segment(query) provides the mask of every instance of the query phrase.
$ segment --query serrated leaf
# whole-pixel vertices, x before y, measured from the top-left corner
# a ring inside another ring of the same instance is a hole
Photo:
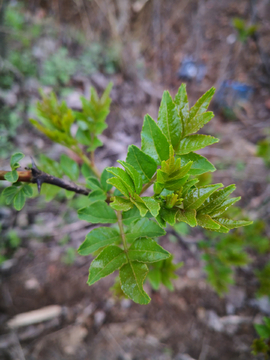
[[[220,183],[218,184],[204,186],[197,188],[194,189],[189,192],[184,199],[183,203],[185,209],[198,209],[209,196],[215,191],[219,188],[223,186],[224,185]]]
[[[123,170],[124,169],[113,167],[108,167],[107,170],[110,174],[111,173],[119,179],[123,183],[125,187],[131,195],[133,195],[135,191],[134,183],[133,182],[131,178],[128,174],[128,173]],[[119,190],[121,191],[120,188]]]
[[[164,91],[159,110],[157,123],[160,128],[170,144],[175,148],[176,148],[181,138],[182,134],[182,123],[176,107],[168,91]]]
[[[140,196],[135,193],[134,195],[134,199],[132,198],[130,198],[130,199],[135,206],[137,207],[140,212],[141,217],[143,217],[147,214],[148,210],[148,209],[145,204],[140,197]]]
[[[189,116],[189,106],[187,94],[186,89],[186,84],[181,84],[181,85],[176,95],[174,100],[175,104],[176,105],[182,122],[183,127],[184,129],[184,125],[187,123]]]
[[[193,227],[197,226],[196,214],[196,210],[195,209],[191,209],[185,210],[179,209],[179,213],[178,211],[176,220],[179,222],[184,222]]]
[[[160,216],[160,214],[155,218],[158,223],[161,227],[166,227],[166,225],[167,225],[165,220]]]
[[[20,152],[16,153],[11,156],[10,163],[11,169],[14,170],[20,166],[18,162],[23,158],[26,156],[22,153],[18,153]]]
[[[158,201],[151,197],[142,197],[141,199],[151,214],[155,217],[158,215],[160,209],[160,205]]]
[[[7,205],[10,205],[12,202],[18,190],[19,189],[15,186],[9,186],[11,187],[7,187],[3,190],[2,195],[4,198]]]
[[[105,248],[92,262],[89,270],[88,285],[92,285],[93,284],[102,278],[107,276],[117,270],[127,262],[127,258],[125,252],[119,247],[114,245],[110,245]]]
[[[154,159],[159,166],[163,160],[167,160],[169,157],[169,144],[166,137],[161,130],[154,120],[148,115],[145,115],[144,121],[141,133],[142,144],[141,148],[143,152],[144,152]]]
[[[199,150],[205,147],[213,144],[219,142],[219,139],[216,138],[211,136],[205,135],[189,135],[182,139],[179,144],[176,150],[176,155],[182,155],[187,154],[194,151]]]
[[[126,162],[119,160],[118,159],[118,163],[120,163],[125,169],[133,181],[135,188],[136,193],[139,194],[141,192],[143,184],[142,177],[140,174],[133,166]]]
[[[220,225],[216,222],[208,215],[207,215],[199,214],[201,215],[197,215],[197,221],[198,225],[206,229],[217,230],[215,229],[220,229]]]
[[[117,243],[121,243],[121,237],[119,233],[116,229],[107,227],[100,227],[96,229],[94,229],[88,233],[84,241],[80,246],[78,249],[78,253],[81,255],[88,255],[103,247]]]
[[[198,208],[200,214],[209,214],[212,212],[223,203],[226,198],[234,191],[236,187],[233,184],[215,192],[207,199],[206,200],[199,209]]]
[[[252,224],[252,221],[238,220],[233,220],[225,218],[214,218],[214,219],[217,223],[222,225],[229,229],[232,229],[244,226],[248,226],[248,225]]]
[[[117,221],[117,217],[113,209],[107,205],[104,201],[96,201],[88,206],[81,209],[79,209],[78,214],[79,219],[89,221],[87,222],[96,223],[116,223]]]
[[[102,201],[106,200],[107,196],[105,192],[103,190],[99,189],[92,191],[88,196],[89,200],[92,202],[98,201]]]
[[[4,178],[8,181],[12,183],[18,182],[17,181],[19,177],[18,172],[15,170],[13,170],[9,172],[4,175]]]
[[[86,186],[90,188],[92,190],[99,190],[101,189],[102,191],[102,187],[98,179],[92,176],[86,178]]]
[[[128,225],[132,223],[134,221],[141,218],[141,216],[138,208],[137,207],[133,207],[131,210],[125,211],[122,214],[122,220],[124,225]]]
[[[182,195],[180,196],[185,197],[190,189],[191,188],[197,183],[200,181],[197,179],[192,179],[190,180],[189,180],[185,183],[183,187],[182,194]]]
[[[216,170],[216,169],[213,164],[212,164],[204,157],[198,154],[191,152],[189,154],[181,155],[180,160],[181,158],[181,166],[182,166],[186,165],[189,161],[193,161],[193,163],[189,171],[189,174],[192,175],[197,176],[203,174],[207,172],[212,172]]]
[[[208,122],[211,120],[214,115],[212,112],[204,112],[206,111],[213,96],[215,92],[215,88],[211,88],[196,102],[194,106],[190,109],[188,122],[185,125],[185,133],[184,131],[185,136],[190,134],[196,132]]]
[[[237,197],[235,198],[227,199],[211,212],[210,211],[209,215],[214,218],[218,217],[225,212],[228,208],[241,199],[241,197]]]
[[[142,219],[136,220],[129,225],[125,234],[127,241],[131,242],[140,237],[148,237],[150,238],[162,236],[166,234],[166,233],[156,222],[152,221],[147,218],[140,218]]]
[[[102,187],[106,193],[107,192],[110,191],[112,187],[112,185],[107,183],[107,180],[113,177],[113,175],[107,171],[106,167],[102,172],[100,180]]]
[[[160,211],[160,216],[167,222],[172,226],[174,226],[176,221],[176,216],[178,212],[179,209],[175,208],[170,209],[162,208]]]
[[[26,197],[21,187],[15,196],[13,202],[14,208],[18,211],[20,211],[23,207],[25,205]]]
[[[114,197],[113,198],[113,202],[110,203],[110,206],[114,209],[118,211],[127,211],[133,208],[134,204],[128,199],[127,199],[120,197],[116,196]]]
[[[143,181],[143,183],[145,183],[149,182],[156,171],[157,167],[157,165],[154,159],[153,159],[148,155],[142,151],[137,147],[134,145],[132,145],[128,147],[128,152],[126,160],[126,162],[130,164],[139,172],[142,177]]]
[[[112,185],[117,189],[119,190],[121,194],[125,196],[127,198],[129,198],[129,191],[124,184],[120,179],[116,177],[113,177],[109,179],[108,178],[107,183]]]
[[[131,262],[131,261],[126,264],[120,268],[119,275],[120,273],[121,288],[125,294],[135,302],[144,305],[149,303],[151,299],[150,298],[143,288],[143,284],[148,272],[148,267],[144,264],[136,262]]]
[[[79,176],[79,167],[76,161],[75,161],[64,154],[62,154],[60,158],[60,165],[64,173],[73,181],[77,181]]]
[[[144,239],[139,239],[133,242],[131,246],[129,247],[128,252],[128,256],[131,261],[135,261],[147,263],[150,263],[166,259],[166,258],[170,257],[170,253],[168,252],[159,245],[154,240],[147,238],[142,238]]]

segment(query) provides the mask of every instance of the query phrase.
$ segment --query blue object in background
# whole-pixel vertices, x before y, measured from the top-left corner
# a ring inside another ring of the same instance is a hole
[[[191,80],[196,79],[197,82],[201,82],[205,76],[206,72],[206,66],[203,62],[199,61],[195,61],[192,56],[186,56],[181,63],[180,67],[178,70],[177,74],[179,79],[190,81]]]

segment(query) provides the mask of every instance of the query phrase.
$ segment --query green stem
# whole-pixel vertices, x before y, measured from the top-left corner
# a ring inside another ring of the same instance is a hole
[[[117,215],[118,223],[120,231],[120,233],[123,243],[125,252],[127,253],[128,250],[127,245],[125,235],[123,227],[122,218],[122,213],[121,211],[117,211]]]
[[[157,174],[155,174],[148,183],[143,186],[140,194],[141,196],[143,192],[144,193],[155,181],[157,177]]]
[[[77,145],[75,151],[78,156],[83,160],[85,164],[87,164],[97,177],[100,179],[101,175],[97,168],[96,167],[94,161],[90,160]],[[93,159],[92,153],[91,155],[92,159]]]

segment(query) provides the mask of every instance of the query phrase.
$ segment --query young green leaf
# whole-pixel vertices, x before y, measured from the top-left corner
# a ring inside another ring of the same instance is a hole
[[[216,170],[216,168],[204,157],[198,154],[191,152],[189,154],[181,155],[180,160],[181,158],[181,166],[182,166],[186,165],[189,161],[193,161],[193,163],[190,170],[189,169],[189,174],[192,175],[197,176],[203,174],[207,172],[212,172]],[[177,155],[176,158],[178,157]]]
[[[144,121],[141,134],[142,144],[141,148],[143,152],[144,152],[154,159],[159,166],[163,160],[167,160],[169,157],[169,144],[166,137],[161,130],[154,120],[148,115],[145,115]]]
[[[187,154],[193,151],[199,150],[205,147],[213,144],[219,142],[219,139],[215,138],[211,136],[203,135],[189,135],[182,139],[179,144],[176,150],[176,155],[182,155]]]
[[[18,172],[15,170],[13,170],[9,172],[4,175],[4,178],[8,181],[12,183],[18,182],[17,181],[19,177]]]
[[[147,206],[145,204],[140,196],[135,193],[134,195],[134,199],[132,198],[130,198],[130,199],[135,206],[137,207],[140,212],[141,217],[143,217],[147,214],[148,210]]]
[[[9,205],[11,204],[18,190],[19,189],[15,186],[10,186],[8,187],[7,187],[3,190],[2,195],[5,200],[6,204]]]
[[[198,209],[209,196],[215,191],[219,188],[223,186],[223,184],[219,183],[219,184],[203,186],[192,190],[188,193],[184,199],[183,203],[185,209]]]
[[[154,290],[158,290],[160,288],[161,282],[161,273],[160,269],[156,268],[149,270],[149,272],[147,278],[149,281],[151,285],[151,286]]]
[[[155,160],[151,158],[151,157],[134,145],[132,145],[128,147],[128,152],[126,160],[126,162],[130,164],[139,172],[142,177],[143,181],[143,183],[145,183],[149,182],[156,171],[157,167]]]
[[[192,179],[190,180],[189,180],[185,183],[183,187],[182,194],[181,196],[184,198],[192,187],[197,183],[200,181],[197,179]]]
[[[134,221],[141,218],[141,216],[139,210],[135,205],[133,208],[127,211],[123,211],[122,216],[122,220],[124,225],[129,225]]]
[[[144,305],[149,303],[151,299],[150,298],[143,288],[143,284],[148,272],[148,268],[146,264],[143,264],[135,261],[131,261],[126,264],[120,268],[119,275],[120,273],[121,288],[125,294],[135,302]]]
[[[216,230],[220,228],[220,225],[216,222],[208,215],[206,215],[200,214],[199,216],[198,214],[196,220],[197,218],[198,225],[206,229]]]
[[[20,167],[19,162],[21,159],[25,157],[26,156],[22,153],[16,153],[12,155],[10,161],[10,165],[12,170],[15,170]]]
[[[148,237],[150,238],[162,236],[166,234],[166,233],[157,223],[146,218],[142,218],[138,220],[136,220],[129,225],[125,234],[127,241],[131,242],[138,238],[143,237]]]
[[[146,238],[142,238],[135,241],[131,245],[128,250],[128,256],[131,261],[135,261],[147,263],[150,263],[166,259],[166,258],[170,257],[170,253],[165,250],[159,245],[154,240]]]
[[[120,268],[127,263],[127,258],[125,252],[117,246],[113,245],[109,245],[93,260],[90,266],[89,272],[88,285],[92,285],[93,284],[102,278],[107,276]]]
[[[218,217],[225,212],[228,208],[241,199],[241,197],[238,197],[234,198],[228,199],[223,202],[217,207],[213,210],[214,211],[209,212],[209,215],[214,218]]]
[[[87,178],[86,179],[86,186],[87,186],[92,190],[102,190],[102,187],[98,179],[92,176],[91,176]]]
[[[33,195],[33,190],[31,186],[26,184],[22,186],[22,190],[23,192],[26,197],[32,197]]]
[[[60,158],[60,165],[64,173],[73,181],[77,181],[79,176],[79,167],[76,161],[75,161],[66,155],[64,154],[62,154]]]
[[[110,203],[110,205],[114,210],[121,211],[127,211],[133,208],[134,204],[128,199],[127,199],[120,197],[116,196],[112,198],[113,200],[114,201]]]
[[[125,196],[127,198],[129,198],[130,195],[128,190],[120,178],[114,177],[107,179],[107,183],[112,185],[117,189],[119,190],[121,194]],[[118,193],[117,195],[119,195]]]
[[[176,107],[168,91],[164,91],[158,114],[158,119],[157,123],[160,128],[170,144],[175,148],[177,147],[181,138],[182,134],[182,123]]]
[[[160,216],[167,222],[172,226],[174,226],[176,221],[176,216],[178,212],[179,209],[175,208],[170,209],[162,208],[160,211]]]
[[[253,221],[237,220],[233,220],[225,218],[214,218],[214,219],[218,224],[222,225],[227,228],[230,229],[239,228],[237,227],[247,226],[253,223],[251,222]]]
[[[155,198],[149,197],[142,197],[141,199],[151,214],[155,217],[157,216],[159,212],[160,206],[159,202],[154,199]]]
[[[23,207],[25,204],[26,198],[25,194],[23,190],[23,187],[21,187],[18,191],[14,198],[13,202],[14,208],[18,211],[20,211]]]
[[[117,218],[115,213],[113,209],[107,205],[104,201],[96,201],[88,206],[81,209],[79,209],[78,214],[79,219],[89,221],[87,222],[96,223],[115,223],[117,222]]]
[[[113,174],[115,176],[123,183],[125,187],[132,196],[134,195],[135,189],[134,184],[131,178],[128,174],[128,173],[123,170],[124,169],[113,167],[108,167],[107,170],[108,172]],[[112,182],[107,181],[110,183]],[[121,191],[120,188],[119,190]]]
[[[184,128],[188,120],[189,116],[189,106],[187,94],[186,89],[186,84],[181,84],[181,85],[175,97],[174,101],[179,113],[182,122],[183,130],[183,134],[184,132]]]
[[[230,185],[222,189],[215,192],[207,199],[206,200],[198,210],[200,214],[208,214],[212,213],[215,209],[221,205],[224,201],[235,189],[235,185]]]
[[[178,222],[184,222],[193,227],[197,226],[196,214],[196,210],[194,209],[190,209],[186,210],[179,209],[179,211],[177,214],[177,218],[176,218]]]
[[[107,183],[107,180],[113,177],[113,175],[107,171],[107,168],[105,168],[102,173],[101,176],[100,183],[101,181],[102,188],[103,188],[105,192],[107,192],[111,190],[112,186],[111,184]]]
[[[82,243],[78,249],[78,253],[81,255],[88,255],[103,247],[121,242],[121,237],[119,233],[116,229],[107,227],[100,227],[96,229],[94,229],[88,233],[86,237],[84,242]]]
[[[120,163],[125,169],[133,181],[135,188],[136,193],[139,194],[141,193],[143,183],[142,178],[142,177],[140,174],[133,166],[126,162],[119,160],[118,159],[118,163]]]

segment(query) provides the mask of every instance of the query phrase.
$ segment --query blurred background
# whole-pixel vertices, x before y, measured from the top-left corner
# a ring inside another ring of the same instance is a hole
[[[90,287],[86,284],[91,257],[78,256],[76,250],[91,228],[90,224],[78,220],[76,210],[85,204],[79,195],[68,201],[62,192],[29,200],[21,213],[1,202],[0,213],[0,359],[25,360],[91,359],[96,360],[195,360],[262,359],[251,354],[251,344],[257,336],[253,324],[262,322],[263,316],[270,316],[270,81],[270,0],[264,0],[93,0],[32,0],[24,1],[0,0],[0,168],[8,171],[10,155],[18,150],[26,154],[24,166],[30,163],[30,156],[55,171],[55,160],[68,150],[52,142],[32,127],[28,119],[36,116],[35,104],[40,99],[39,88],[46,94],[53,91],[74,110],[81,110],[80,95],[88,96],[91,85],[101,94],[109,83],[113,81],[111,113],[108,117],[108,127],[102,136],[103,145],[96,153],[98,169],[114,165],[117,159],[125,159],[128,144],[140,145],[140,132],[144,116],[147,112],[156,120],[163,91],[167,88],[174,96],[182,82],[186,83],[191,106],[210,87],[215,86],[217,90],[211,107],[217,116],[204,128],[204,133],[219,137],[221,142],[198,152],[212,161],[218,171],[201,177],[201,183],[218,182],[237,185],[236,196],[243,196],[233,216],[255,220],[254,225],[222,238],[223,243],[236,243],[248,249],[248,259],[235,263],[235,273],[228,293],[221,298],[210,285],[204,268],[203,251],[196,245],[204,240],[216,241],[215,235],[182,225],[168,230],[168,235],[160,240],[166,249],[174,254],[175,262],[184,261],[184,266],[176,272],[180,276],[173,281],[174,291],[162,286],[157,292],[145,285],[153,300],[148,306],[140,306],[127,299],[118,299],[110,288],[114,282],[113,274]],[[9,322],[15,315],[40,309],[38,323],[33,324],[26,314],[26,324],[18,328]],[[3,181],[1,191],[7,184]]]

